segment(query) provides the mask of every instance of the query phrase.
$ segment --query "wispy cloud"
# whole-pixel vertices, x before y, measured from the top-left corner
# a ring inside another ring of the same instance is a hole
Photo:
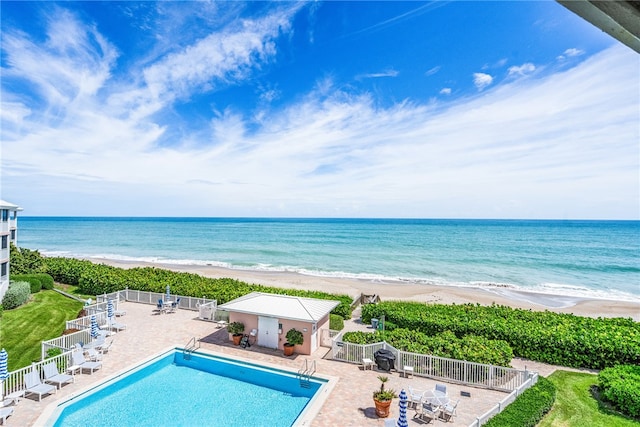
[[[478,90],[482,90],[493,83],[493,78],[491,75],[484,73],[474,73],[473,76],[473,80],[474,84]]]
[[[569,48],[564,51],[562,55],[557,56],[556,60],[557,59],[561,61],[566,59],[568,58],[580,56],[584,54],[584,51],[580,49],[574,48]]]
[[[384,71],[375,73],[371,73],[361,74],[357,76],[356,75],[356,80],[366,79],[371,78],[395,77],[399,75],[398,71],[393,69],[389,69]]]
[[[526,63],[519,66],[512,66],[508,68],[508,76],[522,76],[527,75],[533,73],[536,69],[535,65],[531,63]]]
[[[441,68],[440,66],[437,66],[430,69],[425,72],[425,76],[430,76],[435,74],[439,72]]]
[[[50,26],[51,42],[42,46],[19,33],[3,32],[3,46],[8,64],[2,75],[37,86],[43,102],[33,102],[5,89],[2,102],[2,157],[3,197],[24,205],[30,214],[121,215],[310,216],[477,217],[584,217],[584,211],[607,217],[636,211],[640,202],[637,116],[639,83],[637,56],[624,47],[613,47],[556,74],[546,69],[532,78],[495,81],[490,74],[477,73],[472,76],[477,89],[492,88],[472,96],[425,103],[403,101],[382,108],[373,94],[340,87],[329,74],[317,81],[313,89],[273,109],[261,109],[259,118],[230,107],[208,107],[217,113],[197,129],[188,129],[172,144],[161,143],[171,129],[173,110],[179,102],[204,92],[233,86],[273,60],[278,50],[274,40],[289,30],[295,11],[286,9],[223,29],[172,52],[118,80],[110,78],[119,52],[93,28],[67,16],[71,37]],[[265,104],[277,98],[279,87],[255,85]],[[43,55],[52,61],[46,71],[37,66]],[[79,70],[87,76],[75,82],[73,70]],[[69,48],[77,54],[62,55]],[[439,94],[450,95],[448,86]]]

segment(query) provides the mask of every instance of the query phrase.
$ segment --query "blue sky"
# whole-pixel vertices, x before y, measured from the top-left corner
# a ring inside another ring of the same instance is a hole
[[[24,215],[336,217],[491,218],[559,218],[640,219],[640,56],[553,1],[477,2],[14,2],[2,1],[1,6],[1,198],[24,207]]]

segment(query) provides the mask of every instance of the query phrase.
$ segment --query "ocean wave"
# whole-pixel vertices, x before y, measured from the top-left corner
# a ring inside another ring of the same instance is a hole
[[[107,253],[90,255],[73,253],[69,251],[40,251],[44,256],[88,259],[98,261],[102,259],[135,263],[139,262],[163,265],[208,266],[240,271],[283,272],[315,277],[357,280],[368,281],[379,284],[397,284],[426,285],[463,288],[476,288],[491,291],[509,291],[588,299],[640,302],[640,295],[618,290],[605,289],[599,290],[577,285],[557,283],[541,283],[533,285],[525,285],[492,281],[482,281],[478,280],[462,281],[447,280],[441,277],[422,277],[394,276],[372,273],[354,273],[342,271],[325,271],[317,269],[302,268],[294,266],[277,266],[265,263],[245,266],[210,260],[182,259],[175,259],[152,256],[144,257],[136,257],[119,254]]]

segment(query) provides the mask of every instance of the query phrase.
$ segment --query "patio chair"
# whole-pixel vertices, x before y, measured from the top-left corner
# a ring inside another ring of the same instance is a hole
[[[85,352],[87,356],[89,361],[93,362],[97,362],[102,360],[102,354],[97,351],[97,350],[93,348],[90,348],[85,350]]]
[[[52,385],[42,383],[38,370],[33,369],[33,370],[29,372],[24,375],[25,388],[25,395],[30,394],[38,394],[38,401],[41,401],[42,394],[51,394],[56,392],[56,387]]]
[[[409,399],[408,404],[410,407],[415,408],[422,403],[422,399],[424,392],[424,391],[416,389],[413,388],[409,386],[408,388],[409,394],[408,392],[408,397]]]
[[[14,408],[10,407],[3,407],[5,408],[0,408],[0,421],[1,419],[3,425],[6,424],[6,420],[8,416],[12,415],[14,411]]]
[[[418,405],[416,409],[416,413],[414,415],[414,419],[416,417],[425,422],[435,421],[438,417],[439,411],[440,413],[440,408],[429,403],[425,403],[423,402]]]
[[[73,365],[82,371],[85,370],[89,370],[92,375],[95,370],[99,369],[103,366],[101,362],[91,361],[87,360],[84,355],[82,351],[74,350],[72,353],[72,361]]]
[[[157,314],[161,314],[166,311],[166,308],[164,304],[162,299],[158,299],[158,301],[156,307],[153,311],[153,312]]]
[[[66,383],[75,382],[75,378],[71,375],[67,374],[61,374],[58,369],[56,363],[52,361],[52,362],[47,363],[42,366],[44,377],[44,382],[56,385],[59,390],[62,386],[62,385]]]
[[[98,351],[102,354],[104,354],[108,352],[113,343],[114,339],[113,337],[108,343],[106,343],[99,348],[98,347]]]
[[[446,387],[446,385],[440,384],[436,384],[435,387],[435,391],[437,391],[442,393],[445,395],[447,394]]]
[[[257,337],[257,329],[253,329],[250,331],[249,338],[251,344],[255,344]]]
[[[451,419],[451,422],[456,415],[456,409],[460,401],[458,398],[453,404],[450,402],[442,407],[441,416],[442,420],[446,422],[450,421]]]

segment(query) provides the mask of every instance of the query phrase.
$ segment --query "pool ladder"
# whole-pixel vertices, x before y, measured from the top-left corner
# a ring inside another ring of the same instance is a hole
[[[309,360],[305,359],[303,366],[299,369],[298,373],[298,377],[300,382],[300,386],[303,388],[310,388],[310,377],[315,373],[316,369],[316,363],[315,359],[310,365]]]
[[[196,350],[200,348],[200,341],[195,338],[197,337],[192,337],[189,341],[185,346],[183,350],[183,356],[185,360],[190,360],[191,358],[191,354]]]

